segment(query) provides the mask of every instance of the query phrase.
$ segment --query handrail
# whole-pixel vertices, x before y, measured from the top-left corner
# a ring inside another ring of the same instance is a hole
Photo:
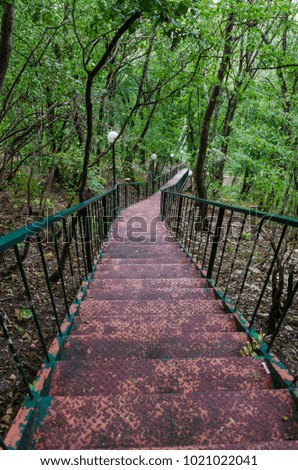
[[[37,345],[34,353],[44,356],[46,364],[53,362],[53,351],[49,353],[44,327],[57,333],[57,340],[60,346],[71,329],[73,319],[85,294],[86,286],[91,281],[97,261],[108,238],[111,225],[122,209],[153,194],[179,171],[179,167],[173,167],[170,171],[146,183],[136,182],[132,188],[128,185],[120,183],[113,188],[81,203],[50,216],[45,217],[19,229],[0,237],[0,255],[5,264],[10,266],[14,273],[19,271],[19,279],[14,281],[21,299],[19,312],[23,310],[30,316],[26,323],[26,329],[33,325],[32,334]],[[8,328],[4,317],[0,312],[0,327],[23,383],[29,399],[33,399],[35,395],[30,386],[31,381],[23,365],[21,343],[18,333]],[[44,276],[44,284],[40,288],[42,292],[36,292],[32,277],[30,257],[33,253],[34,272],[37,268],[39,276]],[[23,242],[30,245],[30,251],[26,258],[21,251]],[[0,435],[0,448],[6,448]]]
[[[298,245],[298,219],[231,205],[183,194],[174,183],[171,187],[161,189],[161,213],[166,225],[186,252],[216,289],[217,296],[224,301],[229,312],[244,313],[249,319],[248,330],[262,326],[258,319],[260,309],[268,315],[267,328],[270,340],[268,345],[264,343],[264,350],[269,352],[293,304],[298,288],[298,284],[291,261],[295,265],[292,258],[295,254],[294,248]],[[288,286],[285,286],[282,293],[276,294],[278,276],[283,276],[284,270],[288,276]],[[257,294],[253,297],[247,293],[251,282]],[[254,264],[263,266],[264,275]],[[285,256],[287,249],[290,254],[290,262]],[[271,292],[272,303],[267,292]]]
[[[215,201],[204,199],[197,197],[183,194],[183,198],[199,202],[200,203],[205,204],[216,207],[253,216],[257,218],[261,218],[275,222],[286,224],[293,227],[298,227],[298,219],[295,218],[282,216],[278,214],[267,213],[251,208],[246,208],[222,203]],[[170,191],[174,195],[178,196],[182,194],[177,191],[171,191],[171,188],[176,185],[174,183],[171,187],[167,188],[162,189],[162,192]]]
[[[75,213],[80,211],[105,197],[113,194],[118,188],[132,183],[117,183],[114,188],[107,191],[71,207],[58,212],[53,215],[45,217],[14,231],[8,233],[0,237],[0,254],[17,244],[25,240],[28,236],[32,236],[51,226],[55,223],[64,219]],[[161,181],[167,175],[173,176],[181,166],[177,166],[170,171],[150,181],[150,183]],[[134,185],[142,185],[144,182],[135,182]]]

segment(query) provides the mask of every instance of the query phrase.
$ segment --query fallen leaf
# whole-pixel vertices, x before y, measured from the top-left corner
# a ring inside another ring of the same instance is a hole
[[[15,381],[17,378],[15,374],[11,374],[9,378],[5,380],[8,382]]]

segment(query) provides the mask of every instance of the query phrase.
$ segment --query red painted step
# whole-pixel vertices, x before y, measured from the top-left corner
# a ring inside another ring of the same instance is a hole
[[[160,235],[156,236],[151,234],[145,235],[137,237],[123,237],[115,239],[111,238],[110,245],[111,243],[111,248],[115,247],[124,246],[126,245],[127,247],[131,246],[135,248],[142,246],[152,246],[157,243],[160,246],[175,246],[177,243],[176,239],[172,236],[162,236]]]
[[[212,445],[206,446],[200,446],[199,450],[298,450],[298,440],[272,440],[265,442],[246,442],[244,441],[237,444],[233,442],[223,443],[217,443]],[[160,447],[156,448],[152,447],[148,450],[197,450],[199,446],[176,446],[174,447]],[[251,465],[255,462],[250,458]],[[234,461],[236,463],[236,455]]]
[[[181,395],[174,394],[138,395],[132,395],[85,397],[58,397],[41,399],[39,408],[40,426],[32,435],[32,445],[36,449],[120,449],[174,446],[205,446],[210,447],[231,442],[238,444],[245,442],[266,442],[284,440],[298,440],[297,429],[291,419],[283,420],[284,416],[292,417],[292,400],[287,390],[243,391],[208,391],[208,393],[192,393]]]
[[[173,277],[173,273],[174,271],[177,277],[189,277],[194,278],[198,276],[198,271],[195,267],[186,265],[176,264],[160,265],[152,264],[148,264],[145,266],[136,265],[132,268],[126,265],[100,265],[95,274],[95,279],[102,278],[125,279],[149,279],[151,278],[165,279]]]
[[[170,288],[166,287],[152,288],[123,288],[120,286],[112,290],[108,288],[95,289],[93,285],[87,294],[87,299],[110,300],[155,300],[160,299],[160,300],[193,299],[215,299],[215,294],[213,289],[203,288]]]
[[[195,334],[184,337],[178,336],[171,337],[163,336],[157,339],[152,331],[152,337],[147,339],[142,339],[140,334],[138,339],[132,338],[116,338],[99,335],[71,335],[65,344],[62,353],[62,360],[95,360],[107,357],[131,357],[153,359],[174,359],[202,357],[213,358],[234,356],[239,357],[239,350],[246,344],[247,338],[245,334],[241,333],[222,332],[224,333],[213,332],[205,333],[201,335]]]
[[[147,321],[146,317],[156,316],[156,318],[162,320],[167,318],[170,319],[171,315],[175,315],[186,318],[193,315],[209,314],[214,317],[214,322],[220,321],[216,314],[226,317],[229,315],[225,314],[223,302],[219,300],[196,300],[189,300],[186,305],[184,300],[150,300],[136,301],[132,300],[120,301],[96,300],[87,300],[82,303],[80,307],[80,313],[79,318],[86,320],[98,319],[105,315],[114,319],[119,316],[143,317],[143,321]]]
[[[118,288],[125,289],[133,288],[137,289],[152,288],[152,289],[159,288],[163,283],[158,279],[151,279],[141,280],[129,279],[131,280],[121,279],[116,280],[110,279],[96,279],[91,282],[90,286],[90,290],[97,289],[109,289],[113,290]],[[199,288],[208,287],[208,283],[205,279],[197,277],[197,279],[189,278],[167,279],[166,284],[168,288],[172,288],[176,289],[181,288]]]
[[[115,243],[111,242],[104,248],[104,254],[115,254],[125,256],[130,256],[134,257],[136,255],[144,254],[146,255],[151,254],[155,255],[172,254],[182,253],[182,251],[177,243],[173,243],[166,245],[150,244],[146,244],[120,243]]]
[[[152,337],[157,338],[183,335],[183,338],[195,337],[201,335],[205,332],[218,331],[219,326],[221,331],[226,331],[230,332],[235,330],[235,322],[223,316],[219,320],[216,316],[208,314],[200,314],[188,316],[184,315],[168,315],[163,318],[158,317],[157,315],[145,318],[133,312],[128,315],[123,315],[116,317],[112,315],[98,315],[97,318],[77,318],[75,323],[77,328],[74,328],[73,335],[95,335],[99,338],[117,338],[121,339],[128,338],[134,340],[141,338],[144,340]],[[199,340],[204,341],[202,335]]]
[[[130,251],[114,250],[109,252],[105,251],[102,258],[104,262],[107,260],[112,263],[116,262],[121,263],[125,263],[129,264],[136,263],[136,264],[140,263],[153,264],[157,263],[166,264],[171,264],[179,262],[189,262],[189,260],[185,254],[181,252],[177,252],[175,248],[175,254],[168,251],[164,252],[155,251],[153,250],[145,252],[143,249],[140,253],[138,250]]]
[[[144,255],[134,258],[129,258],[111,257],[108,255],[102,259],[101,264],[105,265],[124,264],[134,265],[157,264],[175,264],[179,263],[181,264],[185,263],[189,263],[189,259],[185,255],[181,254],[182,255],[159,255],[159,257],[144,257]]]
[[[62,361],[58,363],[51,382],[51,396],[57,396],[85,396],[131,394],[183,393],[199,391],[239,389],[239,390],[264,389],[274,388],[271,378],[265,370],[262,360],[250,358],[235,357],[233,358],[216,358],[172,359],[165,361],[160,359],[112,358],[104,358],[99,361]]]

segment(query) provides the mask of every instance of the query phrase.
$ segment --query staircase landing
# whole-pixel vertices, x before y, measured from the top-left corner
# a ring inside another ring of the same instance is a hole
[[[20,412],[6,440],[8,445],[15,448],[20,437],[20,427],[26,422],[27,429],[18,448],[41,449],[127,449],[131,448],[214,449],[298,449],[298,434],[293,401],[288,389],[276,389],[263,358],[241,357],[239,351],[247,340],[246,334],[237,330],[236,316],[226,313],[223,304],[195,266],[191,264],[158,218],[160,197],[159,193],[131,207],[121,213],[90,285],[71,334],[61,350],[60,358],[51,369],[45,368],[39,378],[40,393],[30,414],[23,408]]]

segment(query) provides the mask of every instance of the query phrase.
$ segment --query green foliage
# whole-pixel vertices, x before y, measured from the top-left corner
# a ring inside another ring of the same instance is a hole
[[[15,314],[18,321],[21,322],[21,321],[30,319],[33,316],[32,313],[31,309],[27,309],[23,307],[22,307],[18,309],[15,309]]]
[[[260,350],[261,344],[265,337],[265,333],[259,333],[257,337],[257,339],[252,339],[252,341],[248,341],[244,347],[240,350],[240,355],[243,357],[249,356],[258,357]]]
[[[53,185],[61,187],[72,196],[77,196],[86,141],[86,122],[85,93],[88,74],[103,56],[114,36],[135,11],[142,11],[141,16],[114,47],[108,60],[94,81],[92,92],[93,134],[88,182],[91,193],[101,192],[111,181],[111,157],[106,138],[109,129],[123,132],[116,144],[118,179],[146,178],[150,168],[150,154],[157,153],[159,170],[170,164],[169,155],[173,153],[192,167],[196,165],[202,118],[210,99],[212,89],[218,82],[218,70],[225,40],[224,27],[231,12],[236,20],[228,72],[212,119],[205,170],[209,195],[233,204],[254,205],[267,211],[280,211],[283,205],[285,213],[295,214],[297,202],[295,185],[298,170],[297,160],[298,102],[296,68],[282,66],[298,63],[296,43],[297,31],[297,4],[288,0],[267,1],[203,0],[135,0],[89,1],[85,0],[52,2],[20,0],[16,3],[13,50],[1,98],[0,123],[0,188],[3,154],[10,153],[5,172],[14,199],[27,197],[29,168],[35,169],[30,184],[31,198],[35,205],[44,192],[46,208],[55,203],[45,191],[53,166],[56,170]],[[235,180],[232,186],[222,186],[216,170],[224,158],[224,174]],[[224,123],[233,96],[236,102],[230,125],[230,134],[224,135]],[[288,201],[283,202],[289,186]]]

